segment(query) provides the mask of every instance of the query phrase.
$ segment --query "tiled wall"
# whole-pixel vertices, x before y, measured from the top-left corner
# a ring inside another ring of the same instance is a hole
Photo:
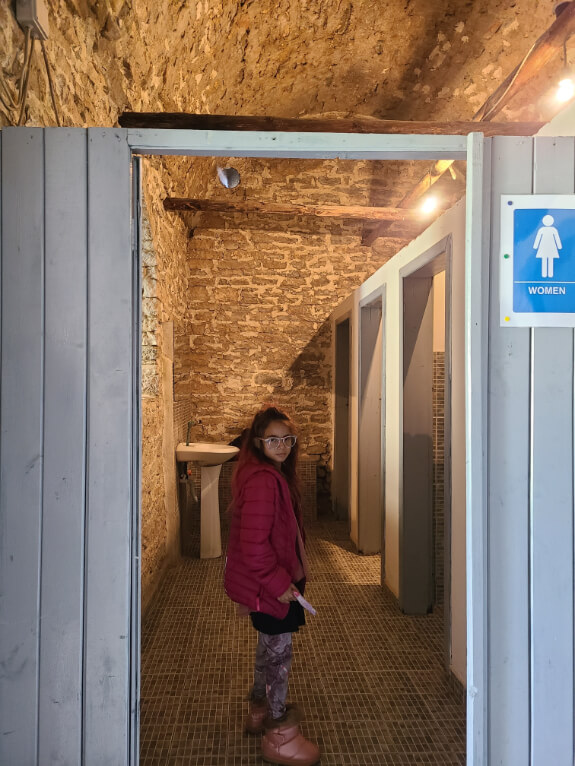
[[[174,400],[173,405],[173,415],[174,443],[177,444],[186,441],[187,431],[187,425],[189,421],[194,419],[192,402],[189,400]],[[196,426],[194,430],[191,436],[194,441],[200,441]]]
[[[444,428],[445,356],[445,352],[434,352],[433,367],[433,459],[434,463],[433,476],[433,519],[435,604],[442,605],[444,601],[444,542],[445,520],[444,465]]]

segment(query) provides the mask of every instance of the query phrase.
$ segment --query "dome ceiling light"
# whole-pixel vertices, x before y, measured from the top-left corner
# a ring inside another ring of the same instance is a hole
[[[230,167],[222,168],[217,166],[217,174],[220,181],[223,186],[227,188],[234,188],[238,186],[241,179],[240,174],[237,169]]]

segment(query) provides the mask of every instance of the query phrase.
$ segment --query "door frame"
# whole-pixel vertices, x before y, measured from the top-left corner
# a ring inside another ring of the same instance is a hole
[[[484,448],[486,442],[487,410],[485,398],[487,334],[486,298],[489,286],[488,262],[490,222],[489,194],[491,140],[479,132],[466,136],[321,134],[260,132],[129,129],[126,135],[133,155],[224,156],[364,160],[429,160],[442,159],[467,160],[466,201],[465,305],[466,373],[466,512],[467,672],[467,766],[485,766],[487,755],[487,589],[486,470]],[[352,433],[357,426],[352,412]],[[351,494],[358,488],[351,481]]]
[[[444,658],[446,667],[449,667],[451,658],[451,556],[452,504],[451,481],[451,437],[452,407],[451,384],[452,354],[452,303],[451,298],[453,277],[452,276],[453,244],[451,235],[447,235],[421,254],[400,270],[401,306],[404,302],[403,292],[404,280],[419,274],[424,277],[432,277],[440,273],[445,273],[445,380],[444,402],[444,500],[445,516],[444,539],[445,544],[444,557]],[[403,358],[404,342],[403,337],[400,346],[401,359],[400,366],[403,375]],[[400,510],[400,525],[403,517],[403,489]],[[403,384],[400,388],[402,405],[403,405]],[[401,458],[402,482],[403,488],[403,458]],[[401,434],[403,441],[403,428]]]

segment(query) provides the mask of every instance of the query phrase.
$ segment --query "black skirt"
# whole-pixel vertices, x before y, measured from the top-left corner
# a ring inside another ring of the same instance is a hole
[[[268,635],[276,635],[291,632],[297,632],[300,626],[305,625],[305,611],[298,601],[292,601],[289,605],[289,610],[287,616],[282,619],[276,618],[266,613],[260,612],[251,612],[250,615],[253,627],[258,631]],[[295,584],[299,592],[303,595],[305,588],[305,579]]]

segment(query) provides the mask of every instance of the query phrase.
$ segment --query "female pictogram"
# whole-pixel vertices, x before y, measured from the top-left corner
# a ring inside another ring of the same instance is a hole
[[[541,260],[542,278],[552,278],[554,273],[553,268],[554,259],[560,258],[558,250],[562,249],[562,244],[557,229],[553,226],[554,220],[553,216],[546,214],[542,220],[543,225],[538,231],[532,248],[537,250],[536,257]]]

